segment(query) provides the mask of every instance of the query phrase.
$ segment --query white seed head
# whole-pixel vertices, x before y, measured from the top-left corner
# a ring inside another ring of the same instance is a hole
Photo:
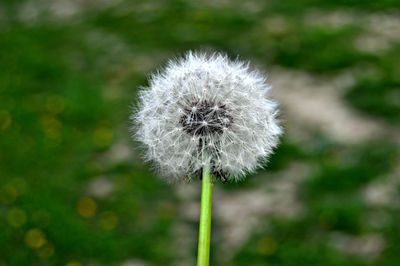
[[[261,73],[255,70],[251,70],[248,63],[237,61],[230,61],[226,55],[218,53],[211,54],[188,52],[184,57],[178,60],[171,60],[163,71],[152,75],[149,86],[141,89],[139,96],[139,104],[132,114],[131,119],[133,123],[132,130],[135,136],[144,146],[146,159],[155,163],[161,174],[171,181],[185,180],[199,172],[206,163],[211,164],[211,170],[214,176],[229,180],[239,180],[247,173],[252,172],[266,160],[277,145],[282,131],[277,119],[277,104],[267,97],[270,87]]]

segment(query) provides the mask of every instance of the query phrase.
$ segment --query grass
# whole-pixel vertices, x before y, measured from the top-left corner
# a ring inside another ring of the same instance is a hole
[[[398,1],[323,1],[319,0],[255,2],[251,4],[204,5],[186,1],[134,2],[124,1],[111,5],[82,7],[74,17],[58,17],[49,10],[30,20],[22,10],[27,1],[2,1],[0,5],[0,226],[0,265],[119,265],[130,260],[139,260],[151,265],[174,265],[181,260],[176,233],[179,223],[186,223],[190,228],[187,238],[196,239],[197,224],[182,217],[183,204],[175,189],[158,178],[148,165],[144,165],[129,139],[128,126],[129,108],[139,85],[145,85],[148,72],[165,63],[166,59],[189,49],[216,49],[251,59],[267,69],[272,66],[295,71],[304,71],[318,78],[330,77],[351,72],[354,82],[345,91],[343,99],[355,112],[383,124],[386,135],[391,136],[393,130],[398,130],[399,113],[398,90],[398,61],[400,54],[398,43],[383,51],[371,52],[360,51],[353,45],[357,38],[369,32],[367,26],[357,21],[338,27],[310,25],[305,22],[305,17],[316,10],[323,12],[346,11],[358,15],[368,16],[381,12],[398,11]],[[293,164],[305,164],[315,170],[299,186],[299,200],[305,207],[305,213],[292,219],[274,215],[262,218],[259,226],[250,230],[248,240],[232,251],[231,259],[220,258],[217,251],[211,253],[211,265],[372,265],[368,258],[340,251],[328,243],[337,232],[355,237],[367,234],[380,234],[385,242],[384,249],[373,263],[385,266],[396,265],[400,258],[397,252],[400,244],[397,207],[368,205],[363,199],[362,191],[370,184],[383,180],[393,172],[399,159],[398,144],[390,137],[359,144],[339,144],[315,129],[309,129],[316,134],[311,141],[303,142],[288,134],[267,167],[241,184],[215,185],[226,192],[258,187],[274,174],[282,172]],[[99,179],[105,179],[113,183],[112,192],[104,196],[93,194],[89,188]],[[212,227],[217,237],[213,237],[212,251],[224,245],[218,235],[224,225],[217,223]],[[369,223],[370,217],[383,220],[377,227]],[[273,21],[285,21],[282,27],[270,26]],[[186,247],[195,259],[195,245]],[[122,146],[133,152],[124,158]],[[39,12],[47,7],[38,5]]]

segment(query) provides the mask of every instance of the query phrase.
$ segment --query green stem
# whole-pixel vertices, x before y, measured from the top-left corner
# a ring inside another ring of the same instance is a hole
[[[197,266],[209,266],[211,229],[212,191],[213,185],[209,165],[205,165],[203,169],[202,180],[201,204],[200,211],[199,236],[198,245],[198,249]]]

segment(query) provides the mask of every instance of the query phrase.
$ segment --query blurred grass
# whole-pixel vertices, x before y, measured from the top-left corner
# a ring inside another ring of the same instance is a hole
[[[134,257],[151,265],[175,265],[179,259],[174,242],[178,214],[181,204],[173,187],[167,185],[145,166],[138,155],[120,159],[114,153],[123,153],[117,148],[124,145],[133,150],[128,141],[128,126],[129,108],[138,86],[146,84],[146,75],[171,56],[175,56],[188,49],[216,49],[255,60],[267,68],[273,66],[305,71],[320,77],[330,76],[354,69],[373,69],[374,76],[361,70],[354,75],[355,83],[348,90],[344,99],[362,114],[397,127],[399,119],[399,67],[400,51],[397,44],[382,52],[368,52],[357,49],[352,43],[361,35],[368,33],[365,25],[357,20],[338,28],[327,25],[311,25],[303,18],[311,11],[332,12],[343,10],[366,16],[375,12],[398,12],[399,2],[394,0],[376,1],[324,1],[320,0],[251,2],[246,9],[238,0],[224,6],[184,1],[128,1],[102,6],[95,3],[79,6],[76,16],[59,17],[44,5],[30,6],[27,0],[0,2],[0,265],[118,265]],[[397,144],[388,139],[356,145],[337,144],[326,136],[313,138],[312,143],[298,144],[287,135],[268,166],[269,173],[282,172],[293,163],[302,163],[314,166],[319,170],[300,185],[300,198],[308,209],[304,215],[293,220],[265,217],[265,227],[257,228],[228,261],[213,254],[213,264],[226,265],[373,265],[397,265],[400,259],[399,214],[396,208],[368,206],[361,198],[360,189],[392,172],[399,157]],[[338,251],[327,244],[330,233],[337,232],[358,236],[365,233],[380,233],[386,241],[382,254],[374,262]],[[89,188],[100,177],[112,181],[113,192],[105,197],[93,194]],[[228,184],[225,189],[251,189],[258,186],[262,178],[250,177],[242,184]],[[376,212],[385,217],[386,224],[380,228],[370,227],[365,221]],[[215,248],[223,244],[216,239]]]

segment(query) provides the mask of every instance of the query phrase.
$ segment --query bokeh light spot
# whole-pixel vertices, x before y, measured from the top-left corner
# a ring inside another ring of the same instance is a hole
[[[105,212],[103,212],[100,216],[99,223],[100,227],[106,230],[111,230],[115,228],[118,224],[119,218],[118,220],[118,216],[113,212],[109,211]]]
[[[35,228],[34,229],[30,229],[25,235],[25,243],[30,247],[36,249],[41,247],[46,243],[46,239],[44,234],[42,230]]]
[[[97,208],[97,205],[95,201],[90,197],[81,197],[78,202],[77,209],[78,213],[83,217],[87,218],[95,216]]]
[[[0,188],[0,203],[7,204],[13,203],[16,199],[18,195],[17,189],[14,186],[10,184],[9,184]]]
[[[83,266],[83,264],[81,262],[77,261],[73,260],[75,261],[71,261],[69,262],[64,266]]]
[[[101,147],[106,147],[110,145],[112,141],[113,137],[113,133],[112,129],[104,127],[100,127],[96,129],[95,128],[94,137],[94,142],[96,146]]]
[[[10,183],[17,191],[17,192],[19,195],[24,194],[27,190],[27,184],[25,180],[26,179],[20,178],[14,178]]]
[[[17,228],[20,227],[26,223],[27,219],[27,217],[25,211],[21,209],[17,208],[13,208],[9,210],[7,217],[7,219],[10,225]]]
[[[44,259],[46,259],[50,257],[54,254],[54,246],[50,243],[46,243],[41,247],[36,251],[36,252],[39,258]]]
[[[61,137],[61,130],[62,126],[61,122],[54,117],[52,116],[45,116],[41,118],[41,122],[43,130],[47,138],[57,141],[59,141]]]
[[[63,112],[65,105],[65,101],[63,97],[56,95],[51,95],[47,97],[46,104],[46,108],[50,113],[57,114]]]
[[[8,111],[0,110],[0,128],[1,130],[5,130],[9,128],[11,126],[12,122],[12,118]]]
[[[275,239],[270,236],[267,236],[260,239],[257,244],[257,251],[261,254],[267,256],[272,254],[276,251],[277,247],[277,243],[276,243]]]

